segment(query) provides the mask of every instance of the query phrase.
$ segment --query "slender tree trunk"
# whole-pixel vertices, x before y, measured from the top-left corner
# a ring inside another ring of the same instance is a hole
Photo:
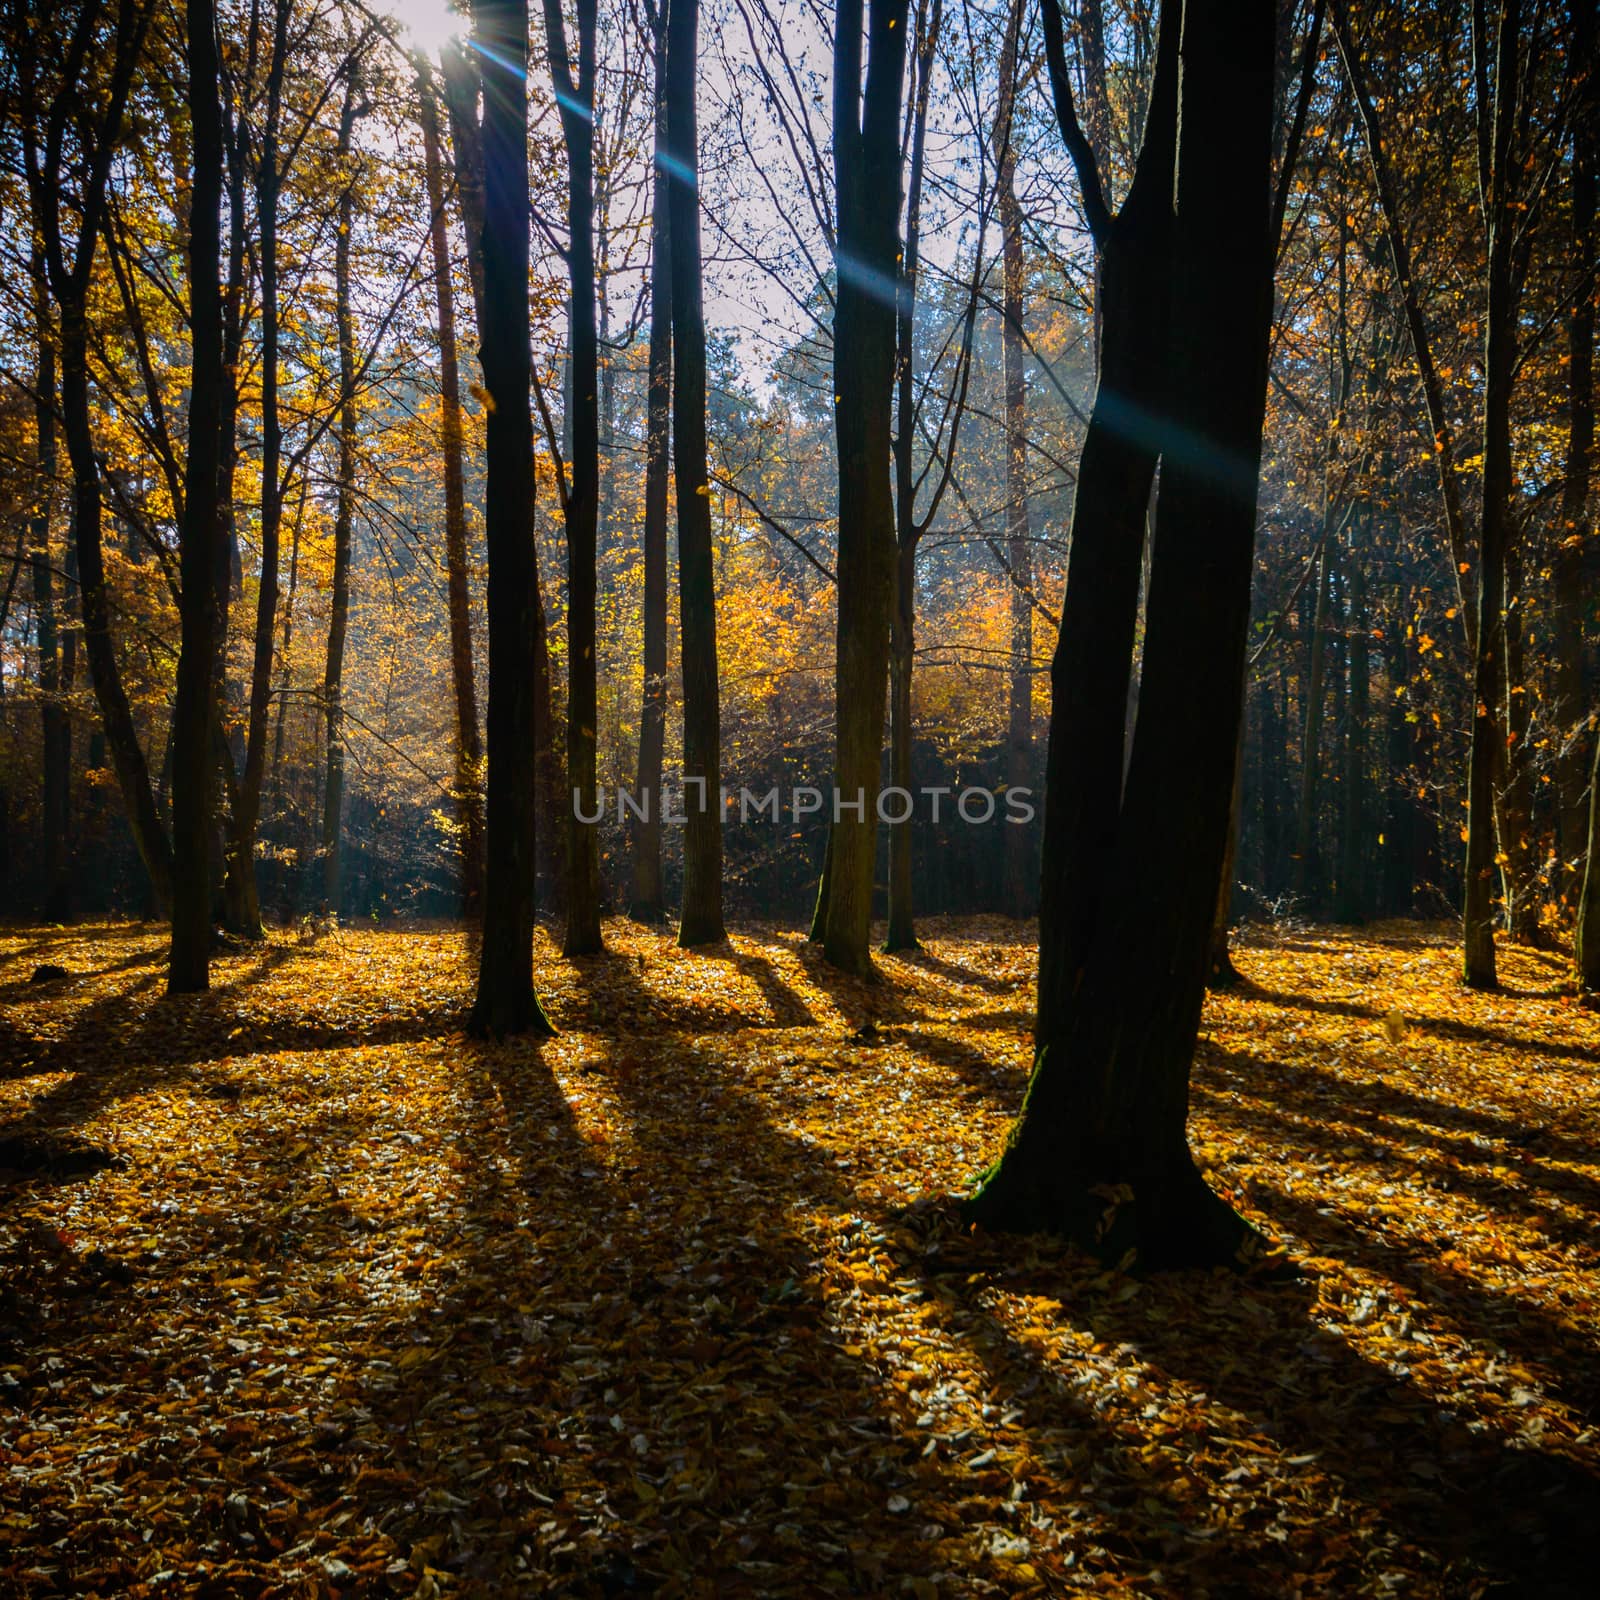
[[[37,639],[42,748],[41,798],[43,901],[44,920],[61,923],[71,914],[72,885],[68,868],[70,784],[70,727],[62,694],[60,650],[51,545],[51,527],[58,466],[55,416],[57,397],[55,348],[46,292],[42,254],[36,244],[32,264],[37,355],[34,394],[36,488],[30,523],[32,595]]]
[[[1321,763],[1321,736],[1324,712],[1325,663],[1331,591],[1333,583],[1331,511],[1324,518],[1322,542],[1317,557],[1317,585],[1305,693],[1301,776],[1296,828],[1295,897],[1309,907],[1321,895],[1323,878],[1318,841],[1318,793]]]
[[[1540,941],[1538,872],[1534,833],[1530,732],[1532,728],[1532,699],[1527,679],[1523,619],[1526,600],[1519,529],[1511,531],[1506,551],[1505,668],[1501,705],[1506,733],[1498,751],[1502,770],[1495,797],[1499,861],[1509,937],[1516,943],[1532,946]]]
[[[1339,922],[1361,924],[1368,917],[1367,864],[1371,847],[1368,809],[1368,720],[1370,713],[1370,632],[1366,612],[1365,586],[1359,563],[1358,542],[1352,538],[1347,575],[1347,704],[1342,791],[1341,842],[1336,904]]]
[[[1017,37],[1022,18],[1022,2],[1016,0],[1001,63],[1000,112],[1005,134],[997,151],[1000,219],[1003,247],[1003,355],[1006,450],[1006,536],[1010,570],[1011,671],[1008,677],[1008,705],[1005,779],[1008,789],[1025,789],[1031,786],[1033,761],[1032,710],[1033,603],[1028,496],[1027,401],[1023,339],[1024,263],[1021,210],[1015,191],[1015,143],[1012,135],[1017,63]],[[1036,906],[1037,874],[1030,829],[1009,824],[1004,831],[1004,906],[1013,916],[1029,916]]]
[[[1390,623],[1386,637],[1386,666],[1389,689],[1387,700],[1387,811],[1381,844],[1383,853],[1382,906],[1386,915],[1408,916],[1414,909],[1416,897],[1415,870],[1417,797],[1415,791],[1416,779],[1410,717],[1415,714],[1403,625],[1398,616]]]
[[[823,944],[827,961],[844,971],[869,976],[878,785],[883,741],[890,636],[895,601],[897,542],[890,474],[897,323],[895,303],[881,288],[897,280],[901,183],[900,123],[909,0],[842,0],[837,8],[834,45],[833,127],[838,281],[833,335],[836,440],[839,473],[836,672],[836,751],[831,860]],[[868,43],[864,87],[862,39],[864,10]]]
[[[1513,267],[1512,143],[1516,117],[1520,0],[1503,0],[1498,35],[1491,160],[1485,205],[1488,221],[1488,281],[1484,369],[1483,504],[1475,659],[1464,902],[1464,981],[1470,988],[1497,988],[1494,939],[1495,787],[1503,739],[1502,698],[1507,686],[1505,612],[1507,551],[1513,535],[1511,425],[1510,411],[1516,350],[1516,290]]]
[[[1189,1070],[1203,1002],[1205,968],[1226,839],[1240,718],[1272,297],[1268,210],[1275,6],[1271,0],[1188,0],[1184,6],[1171,328],[1172,424],[1186,446],[1164,458],[1135,749],[1112,843],[1112,871],[1123,892],[1101,900],[1080,993],[1049,1012],[1061,1025],[1043,1032],[1022,1116],[970,1210],[990,1226],[1064,1233],[1116,1261],[1132,1250],[1145,1267],[1237,1260],[1251,1240],[1249,1228],[1205,1185],[1186,1147]],[[1121,710],[1124,686],[1113,673],[1100,690]],[[1109,319],[1105,357],[1114,353]]]
[[[211,920],[209,833],[210,801],[214,795],[212,731],[215,714],[217,547],[224,537],[219,498],[222,441],[219,426],[225,395],[220,235],[224,152],[215,0],[187,0],[186,21],[193,170],[188,211],[188,261],[192,349],[188,449],[180,540],[181,634],[173,725],[173,898],[168,993],[202,992],[208,988]]]
[[[262,932],[255,856],[270,704],[273,648],[279,587],[279,550],[282,510],[282,429],[278,396],[280,331],[277,214],[282,177],[278,147],[282,92],[292,0],[274,0],[274,30],[267,75],[266,110],[256,177],[261,299],[261,386],[262,440],[259,584],[255,619],[243,772],[233,800],[225,893],[229,930],[246,938],[259,938]]]
[[[696,99],[698,0],[671,0],[667,26],[667,123],[669,139],[668,188],[670,215],[673,377],[673,457],[678,519],[680,617],[684,688],[684,762],[685,792],[684,885],[678,944],[686,947],[723,941],[720,728],[713,551],[706,459],[706,345],[700,241]]]
[[[1590,775],[1588,833],[1585,874],[1579,903],[1575,947],[1575,963],[1580,991],[1587,994],[1600,993],[1600,741],[1597,741],[1595,761]]]
[[[647,401],[645,498],[643,528],[643,688],[635,798],[646,814],[632,821],[633,876],[631,913],[639,921],[661,922],[665,915],[661,868],[662,780],[667,711],[667,534],[672,376],[672,261],[666,159],[668,148],[664,17],[659,12],[655,32],[656,72],[655,138],[656,158],[653,166],[651,292]]]
[[[528,510],[534,491],[531,405],[531,342],[528,293],[530,208],[527,145],[528,0],[477,0],[474,11],[478,40],[495,67],[494,92],[486,96],[482,128],[484,193],[480,319],[481,355],[487,392],[485,529],[488,560],[487,600],[489,675],[487,718],[486,865],[478,985],[470,1027],[481,1037],[552,1031],[534,990],[532,970],[536,825],[534,785],[533,617],[539,603]]]
[[[914,452],[917,419],[915,393],[915,331],[920,252],[920,214],[932,72],[942,23],[942,0],[933,0],[931,11],[919,0],[914,60],[915,93],[903,263],[897,282],[897,359],[894,458],[897,557],[894,606],[890,637],[890,786],[907,795],[913,791],[913,685],[916,609],[916,554],[925,525],[917,518]],[[884,949],[889,952],[918,949],[913,908],[913,824],[910,818],[889,825],[888,923]],[[813,936],[825,934],[825,916]]]
[[[456,715],[455,800],[462,833],[462,890],[464,915],[473,920],[480,914],[483,860],[483,814],[481,792],[482,743],[478,725],[470,603],[463,462],[463,433],[454,308],[437,108],[428,62],[419,55],[416,61],[420,119],[423,131],[440,349],[443,471],[446,503],[445,534],[452,681]]]
[[[566,413],[571,433],[570,478],[563,508],[568,554],[568,695],[567,792],[564,798],[568,832],[567,921],[563,952],[570,956],[601,951],[599,824],[578,819],[597,813],[596,555],[598,499],[598,362],[594,236],[594,100],[597,12],[596,0],[577,0],[578,66],[574,77],[560,0],[543,0],[547,45],[567,156],[567,194],[571,401]]]
[[[1554,601],[1553,720],[1558,738],[1555,773],[1558,804],[1559,892],[1569,906],[1577,901],[1587,840],[1586,753],[1592,733],[1584,667],[1585,547],[1593,542],[1588,508],[1594,435],[1595,257],[1600,244],[1596,229],[1596,116],[1600,103],[1596,81],[1595,0],[1575,0],[1572,9],[1572,54],[1583,83],[1573,125],[1571,200],[1572,261],[1578,279],[1567,324],[1568,432],[1559,539],[1552,559]]]
[[[349,174],[338,205],[339,225],[335,251],[335,296],[341,401],[338,428],[338,473],[330,609],[323,687],[325,723],[325,783],[321,841],[324,905],[335,915],[342,908],[341,829],[344,776],[344,743],[342,685],[349,612],[357,424],[354,333],[351,305],[351,235],[354,218],[354,177]],[[338,152],[341,167],[349,161],[359,96],[359,82],[352,66],[341,117]]]

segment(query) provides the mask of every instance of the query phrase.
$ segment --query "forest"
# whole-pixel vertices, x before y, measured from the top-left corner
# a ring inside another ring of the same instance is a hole
[[[24,1596],[1436,1596],[1587,1596],[1600,1485],[1600,549],[1594,488],[1600,0],[0,0],[0,1593]]]

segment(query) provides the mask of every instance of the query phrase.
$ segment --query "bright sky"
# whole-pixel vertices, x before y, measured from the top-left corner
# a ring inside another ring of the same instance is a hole
[[[391,0],[388,10],[405,29],[413,46],[430,57],[436,57],[441,47],[466,26],[466,18],[457,12],[444,0]]]

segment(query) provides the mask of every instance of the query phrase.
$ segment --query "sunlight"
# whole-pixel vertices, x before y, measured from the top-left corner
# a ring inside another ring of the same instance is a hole
[[[446,43],[464,30],[469,20],[452,7],[448,0],[392,0],[391,13],[400,24],[411,47],[430,57],[435,57]]]

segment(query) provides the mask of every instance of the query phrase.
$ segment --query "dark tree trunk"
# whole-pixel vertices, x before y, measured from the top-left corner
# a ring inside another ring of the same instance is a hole
[[[279,549],[283,500],[282,429],[278,396],[280,331],[277,216],[281,179],[278,142],[292,0],[275,0],[273,36],[267,74],[266,109],[256,176],[262,324],[261,376],[262,444],[260,527],[261,551],[243,771],[231,808],[225,895],[229,930],[244,937],[257,939],[262,934],[255,851],[265,760],[278,589]]]
[[[46,921],[63,922],[71,912],[72,886],[68,868],[71,731],[62,692],[60,647],[51,546],[51,528],[58,466],[55,413],[58,404],[54,339],[46,294],[44,259],[36,246],[33,257],[37,354],[34,399],[36,487],[30,526],[32,593],[37,644],[42,746],[41,794],[43,913]]]
[[[1464,981],[1470,988],[1497,988],[1494,936],[1495,824],[1495,786],[1501,762],[1503,698],[1507,689],[1505,609],[1507,552],[1513,535],[1511,404],[1516,348],[1516,285],[1512,254],[1517,216],[1512,205],[1512,144],[1516,121],[1520,0],[1503,0],[1498,33],[1493,125],[1485,209],[1488,219],[1488,289],[1485,328],[1483,456],[1483,500],[1476,637],[1464,897]],[[1478,115],[1491,115],[1486,105]]]
[[[1585,794],[1589,716],[1584,667],[1585,546],[1593,543],[1588,510],[1594,437],[1594,375],[1596,215],[1596,119],[1600,106],[1595,77],[1595,0],[1577,0],[1572,9],[1572,55],[1582,86],[1573,124],[1571,203],[1572,259],[1578,278],[1568,322],[1568,434],[1559,541],[1553,558],[1554,618],[1554,722],[1558,736],[1556,771],[1561,896],[1571,905],[1577,897],[1588,833]]]
[[[1580,990],[1585,993],[1600,993],[1600,741],[1597,741],[1595,759],[1590,778],[1588,832],[1585,875],[1579,905],[1575,946],[1575,962]]]
[[[527,137],[528,0],[477,0],[474,17],[479,41],[495,68],[492,92],[486,95],[482,127],[484,190],[480,340],[487,396],[485,530],[488,561],[488,683],[485,890],[478,986],[470,1027],[478,1036],[499,1037],[526,1032],[552,1032],[534,989],[532,968],[536,828],[534,782],[533,620],[538,601],[528,507],[534,494],[531,404],[531,344],[528,291],[530,206]]]
[[[1221,990],[1236,987],[1245,981],[1232,958],[1230,940],[1243,785],[1244,755],[1244,719],[1241,715],[1229,809],[1229,823],[1212,922],[1205,985],[1210,989]]]
[[[419,56],[416,64],[431,224],[430,228],[440,349],[443,471],[446,503],[445,534],[452,681],[455,703],[455,801],[462,834],[462,892],[464,916],[475,920],[480,913],[483,863],[483,813],[481,791],[482,742],[478,725],[469,583],[463,462],[463,433],[454,308],[437,109],[431,74],[425,60]]]
[[[186,22],[193,171],[188,210],[188,261],[192,349],[188,446],[180,536],[181,632],[172,738],[173,894],[168,993],[200,992],[208,989],[211,918],[209,828],[213,765],[217,546],[225,538],[219,503],[221,452],[220,422],[225,390],[221,272],[221,212],[224,152],[215,0],[187,0]]]
[[[564,905],[566,890],[566,829],[557,823],[568,811],[555,736],[552,669],[547,618],[539,587],[537,549],[537,498],[529,497],[529,537],[534,547],[535,602],[533,632],[535,788],[539,808],[550,824],[537,831],[537,877],[546,888],[553,910]],[[483,324],[482,238],[484,214],[483,139],[477,111],[481,85],[475,59],[459,41],[451,41],[442,52],[445,95],[449,116],[458,194],[466,239],[469,278],[480,341]]]
[[[1325,692],[1325,664],[1329,606],[1333,580],[1330,518],[1325,515],[1323,538],[1317,557],[1316,593],[1304,690],[1304,717],[1301,750],[1302,763],[1297,813],[1294,886],[1296,899],[1311,907],[1320,897],[1323,878],[1319,847],[1318,802]]]
[[[345,762],[342,687],[349,614],[357,424],[354,331],[351,303],[351,235],[354,218],[354,174],[347,174],[338,209],[339,225],[335,248],[335,298],[340,388],[340,410],[338,426],[338,473],[329,622],[323,684],[325,748],[325,784],[321,834],[322,898],[328,912],[336,915],[342,907],[341,830]],[[340,123],[338,156],[341,167],[349,162],[360,91],[356,71],[352,63]]]
[[[656,70],[655,133],[656,159],[653,166],[651,292],[646,431],[646,474],[643,528],[643,688],[635,799],[646,813],[632,821],[632,915],[641,921],[660,922],[665,915],[661,865],[662,781],[667,709],[667,538],[672,386],[672,265],[666,157],[668,151],[665,17],[657,11],[654,29]]]
[[[1528,946],[1539,943],[1539,887],[1533,811],[1532,696],[1528,682],[1523,619],[1527,602],[1519,530],[1511,529],[1506,552],[1506,604],[1504,625],[1505,682],[1501,703],[1505,734],[1499,750],[1502,772],[1495,798],[1503,899],[1507,909],[1507,926],[1511,941]]]
[[[897,543],[895,597],[890,640],[890,784],[908,794],[913,789],[913,685],[916,608],[916,553],[926,523],[917,519],[914,450],[916,430],[915,371],[916,300],[920,257],[920,215],[931,82],[942,16],[942,0],[933,0],[931,14],[919,3],[915,58],[916,92],[908,189],[906,234],[902,267],[897,283],[896,420],[894,446],[896,536]],[[889,844],[888,923],[884,950],[890,952],[919,949],[913,918],[913,825],[909,819],[891,825]]]
[[[895,299],[883,289],[899,275],[900,123],[909,0],[840,0],[835,20],[833,108],[837,284],[833,344],[838,483],[838,606],[836,652],[836,753],[829,875],[823,945],[827,961],[844,971],[869,975],[877,803],[897,565],[895,510],[890,474],[897,325]],[[863,11],[868,42],[863,85]]]
[[[1370,911],[1367,864],[1370,849],[1368,803],[1368,721],[1370,713],[1370,633],[1366,613],[1366,596],[1356,540],[1352,539],[1346,581],[1346,618],[1347,684],[1340,852],[1336,908],[1339,921],[1350,924],[1364,923]]]
[[[1174,153],[1177,127],[1179,6],[1171,0],[1162,7],[1154,87],[1137,169],[1126,202],[1100,234],[1101,346],[1096,396],[1081,455],[1071,523],[1067,586],[1051,673],[1052,709],[1047,759],[1040,906],[1039,1042],[1059,1036],[1082,984],[1102,910],[1127,887],[1110,873],[1123,787],[1125,740],[1147,517],[1159,446],[1156,424],[1165,400]],[[1066,137],[1062,87],[1056,82],[1057,111]],[[1048,25],[1056,0],[1046,0],[1044,15]]]
[[[1407,916],[1415,907],[1416,822],[1417,800],[1411,716],[1415,715],[1403,623],[1396,617],[1387,631],[1386,663],[1389,691],[1387,702],[1387,811],[1382,842],[1382,907],[1387,915]],[[1401,606],[1402,615],[1410,607]]]
[[[1275,6],[1268,0],[1189,0],[1184,8],[1171,323],[1171,423],[1186,445],[1163,461],[1138,723],[1126,791],[1109,840],[1118,895],[1102,897],[1091,928],[1081,990],[1050,1009],[1021,1118],[971,1208],[975,1219],[992,1226],[1064,1233],[1116,1261],[1132,1250],[1146,1267],[1237,1260],[1251,1231],[1203,1182],[1185,1139],[1189,1072],[1203,998],[1206,961],[1226,838],[1239,725],[1272,297],[1268,212]],[[1121,712],[1124,684],[1114,680],[1099,689]],[[1107,320],[1106,359],[1113,355],[1112,324]]]
[[[1006,538],[1010,578],[1011,669],[1008,678],[1007,737],[1005,779],[1007,789],[1026,789],[1031,785],[1033,761],[1032,712],[1033,603],[1028,495],[1027,402],[1023,338],[1024,261],[1021,208],[1016,197],[1013,105],[1016,83],[1018,34],[1023,6],[1017,0],[1002,59],[1000,96],[1005,136],[997,155],[1003,259],[1003,357],[1006,452]],[[1038,877],[1029,827],[1005,826],[1003,904],[1009,914],[1025,918],[1034,911]]]
[[[673,363],[673,457],[678,519],[680,619],[684,686],[684,884],[678,943],[686,948],[725,939],[722,909],[722,824],[719,703],[712,534],[706,462],[706,350],[700,239],[696,102],[698,0],[672,0],[668,11],[666,64]]]
[[[568,837],[567,918],[563,952],[570,956],[601,951],[599,824],[578,819],[597,814],[596,554],[599,477],[598,349],[594,233],[594,102],[597,14],[596,0],[577,0],[578,62],[574,76],[560,0],[543,0],[547,48],[567,157],[567,207],[571,400],[565,412],[571,438],[570,475],[563,506],[568,558],[568,660],[567,791],[563,798]]]

